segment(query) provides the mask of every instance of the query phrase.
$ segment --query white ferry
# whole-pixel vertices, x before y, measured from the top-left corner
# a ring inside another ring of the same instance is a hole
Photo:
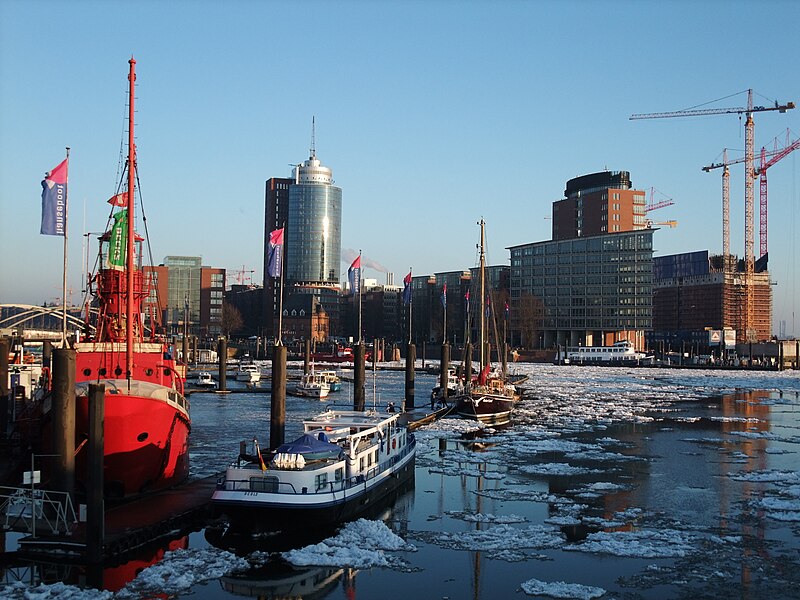
[[[228,516],[233,527],[238,529],[279,530],[310,528],[342,522],[356,517],[361,512],[414,477],[416,443],[412,433],[398,421],[399,414],[380,415],[374,412],[328,410],[312,420],[304,421],[304,434],[296,440],[282,445],[271,454],[261,453],[255,440],[252,454],[244,453],[227,469],[212,497],[215,507]]]
[[[653,356],[635,350],[633,343],[627,339],[615,342],[612,346],[606,346],[566,347],[565,357],[557,356],[566,364],[584,364],[588,363],[597,364],[648,364],[652,362]]]

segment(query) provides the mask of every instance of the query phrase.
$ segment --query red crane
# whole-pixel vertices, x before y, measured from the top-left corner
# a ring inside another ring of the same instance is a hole
[[[767,169],[775,164],[796,149],[800,148],[800,138],[797,139],[790,143],[790,132],[787,128],[786,139],[786,143],[783,149],[779,149],[777,137],[775,143],[771,158],[767,158],[768,153],[765,146],[761,148],[761,166],[755,173],[760,180],[760,256],[762,257],[767,254],[768,249],[767,206]]]

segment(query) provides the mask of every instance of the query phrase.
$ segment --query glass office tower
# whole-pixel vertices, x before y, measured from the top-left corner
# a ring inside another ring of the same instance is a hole
[[[285,243],[286,257],[286,283],[301,284],[330,284],[338,286],[340,278],[342,189],[334,186],[331,169],[321,165],[312,149],[311,157],[293,170],[295,182],[289,186],[288,215]]]

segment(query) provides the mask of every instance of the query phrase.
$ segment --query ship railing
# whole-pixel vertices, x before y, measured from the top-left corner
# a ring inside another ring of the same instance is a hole
[[[72,526],[78,522],[76,514],[69,494],[65,492],[39,489],[6,487],[0,487],[0,513],[3,519],[3,530],[28,531],[35,537],[38,523],[48,528],[52,534],[63,533],[70,536]]]

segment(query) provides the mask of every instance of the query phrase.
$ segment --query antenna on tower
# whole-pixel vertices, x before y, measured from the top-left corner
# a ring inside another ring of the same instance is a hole
[[[312,159],[316,158],[315,145],[315,116],[312,116],[312,134],[311,143],[310,156]]]

